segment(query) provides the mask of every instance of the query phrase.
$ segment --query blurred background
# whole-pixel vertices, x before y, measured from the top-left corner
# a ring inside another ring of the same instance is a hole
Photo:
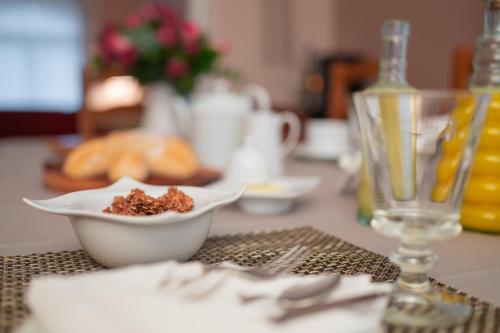
[[[196,21],[211,38],[225,41],[229,49],[221,63],[240,72],[240,83],[259,83],[271,93],[274,109],[291,109],[306,118],[344,118],[349,107],[350,92],[362,88],[375,79],[379,50],[379,29],[383,20],[394,18],[409,20],[412,25],[408,54],[408,80],[416,88],[465,88],[470,74],[470,58],[474,49],[475,41],[481,30],[483,3],[478,0],[424,0],[416,1],[382,0],[375,1],[357,0],[166,0],[157,2],[171,6],[183,17]],[[78,114],[84,107],[92,104],[84,69],[88,66],[96,48],[97,36],[106,24],[123,21],[127,16],[151,1],[144,0],[1,0],[0,6],[0,136],[71,134],[83,131]]]

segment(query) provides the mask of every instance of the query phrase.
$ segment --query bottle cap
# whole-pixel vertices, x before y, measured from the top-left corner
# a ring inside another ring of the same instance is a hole
[[[384,38],[390,38],[397,37],[401,36],[406,38],[409,35],[410,31],[410,24],[408,21],[400,20],[387,20],[383,22],[381,29],[381,33]]]

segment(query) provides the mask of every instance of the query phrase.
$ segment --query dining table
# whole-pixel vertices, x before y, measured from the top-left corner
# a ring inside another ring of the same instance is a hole
[[[42,182],[42,172],[45,161],[54,155],[45,138],[0,138],[0,256],[8,256],[82,249],[66,217],[50,215],[31,208],[22,202],[23,197],[42,199],[53,197],[60,194],[47,189]],[[286,175],[295,176],[318,176],[321,180],[318,187],[298,200],[292,210],[284,214],[276,215],[252,215],[242,212],[236,204],[221,209],[216,213],[209,236],[213,236],[297,227],[302,226],[309,226],[371,251],[388,257],[398,246],[398,240],[385,237],[377,233],[368,226],[357,223],[357,203],[355,191],[339,192],[339,186],[344,180],[345,174],[334,161],[296,159],[292,157],[286,161]],[[440,259],[431,272],[431,276],[437,280],[495,305],[500,306],[500,235],[486,234],[466,230],[456,237],[432,243],[432,247]]]

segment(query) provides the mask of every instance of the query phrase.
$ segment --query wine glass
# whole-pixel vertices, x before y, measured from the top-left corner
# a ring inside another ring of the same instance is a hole
[[[371,224],[376,231],[386,236],[400,238],[401,244],[391,256],[391,260],[399,265],[401,272],[390,298],[390,303],[383,318],[386,323],[419,327],[444,327],[464,322],[470,315],[470,305],[463,301],[449,300],[430,284],[427,274],[436,262],[438,257],[429,249],[429,241],[449,238],[458,235],[462,229],[459,221],[461,200],[490,99],[490,95],[448,91],[393,91],[358,92],[354,97],[361,133],[363,156],[368,167],[374,212]]]

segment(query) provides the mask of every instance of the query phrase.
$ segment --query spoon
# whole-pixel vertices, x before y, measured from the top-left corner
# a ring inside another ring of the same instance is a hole
[[[327,297],[330,293],[330,291],[336,288],[339,284],[341,280],[340,275],[329,275],[314,283],[299,286],[294,285],[287,288],[277,297],[277,301],[280,306],[285,309],[308,306],[316,303]],[[240,295],[240,301],[243,303],[247,303],[264,298],[273,297],[268,295],[260,295],[250,296]]]
[[[336,288],[340,283],[341,279],[339,275],[333,275],[324,278],[315,283],[295,288],[291,287],[284,290],[282,294],[277,299],[278,304],[284,309],[291,309],[307,307],[320,302],[329,296],[332,290]]]

